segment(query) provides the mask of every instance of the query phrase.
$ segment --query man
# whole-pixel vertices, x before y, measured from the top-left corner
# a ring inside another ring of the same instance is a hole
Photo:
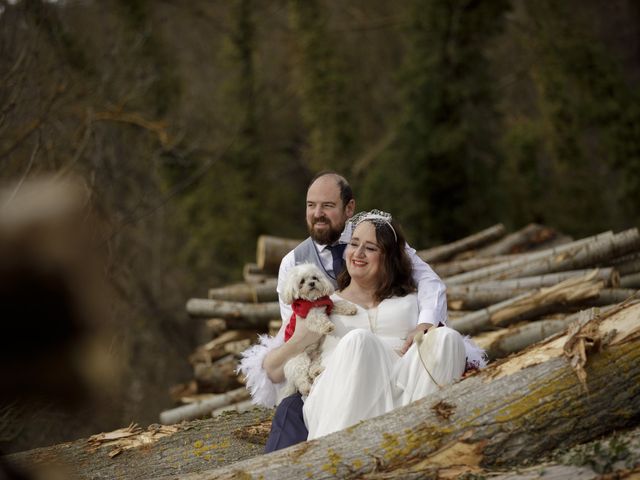
[[[351,236],[348,220],[355,212],[355,201],[351,188],[345,178],[334,172],[320,172],[311,182],[307,192],[306,205],[306,220],[310,236],[295,249],[288,253],[281,262],[278,279],[278,292],[281,292],[289,270],[298,263],[315,262],[336,286],[337,277],[344,265],[343,255],[344,249]],[[306,329],[303,321],[297,321],[295,332],[288,341],[284,343],[284,331],[291,315],[291,308],[280,300],[280,306],[283,325],[276,337],[261,337],[260,343],[245,353],[239,369],[247,376],[247,384],[254,402],[266,406],[273,406],[277,400],[278,385],[284,381],[283,365],[291,358],[300,353],[309,345],[319,339],[319,335]],[[445,285],[428,265],[418,257],[415,250],[406,245],[407,250],[412,261],[414,279],[417,285],[420,311],[419,322],[415,332],[409,335],[403,349],[403,354],[410,346],[416,331],[425,331],[433,325],[447,321]],[[285,398],[280,402],[275,413],[271,431],[266,447],[266,452],[277,450],[307,440],[307,431],[302,414],[303,401],[299,393]]]

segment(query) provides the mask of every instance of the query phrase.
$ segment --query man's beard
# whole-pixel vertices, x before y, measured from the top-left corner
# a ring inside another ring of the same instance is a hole
[[[327,218],[314,219],[314,223],[318,221],[323,221],[327,222],[330,226],[326,229],[321,231],[317,231],[313,229],[313,224],[308,226],[309,233],[312,239],[317,243],[321,245],[330,245],[336,242],[340,237],[344,228],[344,224],[338,229],[332,226]]]

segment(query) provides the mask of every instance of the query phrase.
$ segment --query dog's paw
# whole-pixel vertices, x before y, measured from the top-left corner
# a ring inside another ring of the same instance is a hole
[[[340,300],[335,302],[334,301],[333,313],[341,315],[355,315],[357,312],[357,306],[352,303],[345,300]]]
[[[324,371],[324,367],[321,363],[317,362],[319,363],[312,364],[309,370],[309,376],[313,379],[314,379]]]
[[[335,327],[335,325],[328,319],[320,325],[320,332],[326,335],[334,331]]]
[[[330,320],[326,313],[320,309],[313,308],[315,309],[311,309],[306,319],[306,325],[308,329],[314,332],[324,334],[332,333],[335,328],[334,324]]]

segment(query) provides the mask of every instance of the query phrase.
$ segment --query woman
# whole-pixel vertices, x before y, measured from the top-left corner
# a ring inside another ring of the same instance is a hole
[[[349,427],[362,420],[380,415],[398,407],[406,405],[460,378],[464,371],[466,360],[465,341],[458,332],[447,327],[429,328],[420,346],[414,343],[405,353],[403,347],[408,336],[414,333],[418,317],[418,305],[411,273],[411,264],[406,254],[404,236],[389,214],[375,210],[352,217],[353,236],[346,250],[346,269],[338,279],[340,289],[332,298],[348,300],[358,306],[358,313],[354,316],[331,315],[336,327],[334,333],[326,338],[323,348],[323,364],[325,369],[315,381],[303,409],[305,422],[309,430],[309,440]],[[469,344],[476,361],[483,356]]]

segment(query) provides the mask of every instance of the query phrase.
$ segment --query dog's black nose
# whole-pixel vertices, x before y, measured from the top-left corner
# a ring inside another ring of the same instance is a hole
[[[314,286],[315,288],[315,283],[316,282],[312,281],[308,283],[309,286],[313,288]]]

